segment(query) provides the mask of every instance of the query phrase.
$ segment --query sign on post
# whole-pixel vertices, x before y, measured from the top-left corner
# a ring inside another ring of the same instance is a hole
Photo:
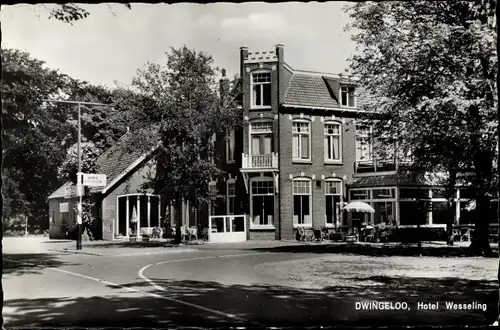
[[[66,186],[65,189],[65,196],[63,196],[67,199],[73,198],[79,196],[76,186]],[[80,191],[82,191],[83,186],[80,186]]]
[[[89,174],[83,173],[83,185],[86,186],[93,187],[97,187],[106,186],[106,175],[104,174]]]

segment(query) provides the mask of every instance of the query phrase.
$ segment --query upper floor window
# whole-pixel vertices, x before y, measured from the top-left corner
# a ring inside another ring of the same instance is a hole
[[[256,73],[252,74],[252,106],[259,107],[267,106],[271,106],[271,72],[264,72],[262,73]]]
[[[235,200],[236,194],[235,187],[235,183],[234,179],[232,179],[227,181],[227,197],[226,201],[227,205],[227,214],[232,215],[234,215],[235,209]]]
[[[235,130],[233,129],[227,133],[226,138],[226,161],[227,163],[231,163],[235,161]]]
[[[363,126],[359,125],[360,126],[356,126],[356,161],[372,161],[372,148],[373,150],[371,135],[371,127],[367,126]]]
[[[342,152],[341,147],[342,146],[341,141],[341,123],[325,123],[324,130],[324,155],[326,161],[341,161],[341,156]]]
[[[269,121],[265,121],[263,122],[252,122],[250,126],[250,133],[251,137],[250,141],[251,145],[251,155],[270,155],[273,151],[273,122]]]
[[[293,160],[311,160],[310,149],[311,138],[310,135],[311,130],[310,129],[310,122],[302,122],[296,121],[298,122],[293,122],[293,139],[292,143],[293,153],[292,151]]]
[[[343,106],[350,107],[354,107],[356,106],[355,99],[355,87],[351,86],[342,86],[341,89],[341,105]]]
[[[211,137],[209,141],[211,149],[210,152],[209,159],[211,164],[215,164],[216,163],[215,154],[216,152],[215,148],[216,140],[216,134],[214,133]]]

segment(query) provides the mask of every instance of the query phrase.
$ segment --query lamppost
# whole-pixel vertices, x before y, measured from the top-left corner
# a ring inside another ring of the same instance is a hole
[[[81,151],[81,106],[89,105],[94,106],[110,106],[110,104],[97,103],[93,102],[72,101],[62,100],[42,100],[45,102],[61,103],[72,104],[76,104],[78,109],[78,141],[77,145],[78,161],[78,165],[77,180],[76,187],[78,200],[77,207],[77,242],[76,249],[81,251],[82,247],[82,234],[83,230],[82,221],[82,216],[83,210],[82,210],[83,184],[82,180]]]

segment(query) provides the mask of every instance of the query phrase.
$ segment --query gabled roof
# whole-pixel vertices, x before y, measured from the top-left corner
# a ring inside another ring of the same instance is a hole
[[[143,151],[137,150],[127,150],[124,140],[131,135],[131,132],[126,132],[117,142],[117,143],[100,155],[96,162],[98,173],[106,174],[108,185],[127,169],[135,162],[143,156]]]
[[[358,78],[344,75],[339,75],[300,70],[296,70],[285,64],[285,68],[292,73],[292,76],[284,97],[284,106],[292,106],[317,108],[336,109],[350,111],[361,111],[363,106],[373,101],[373,99],[362,86],[359,86]],[[341,84],[356,85],[356,108],[345,107],[340,104],[340,97],[339,93]]]
[[[91,192],[96,193],[108,189],[118,180],[132,170],[143,161],[146,157],[142,151],[136,150],[128,151],[124,142],[125,138],[131,134],[131,132],[127,132],[111,147],[101,154],[96,161],[97,169],[98,173],[102,174],[106,174],[107,186],[105,187],[99,187],[91,188]],[[67,182],[49,196],[48,199],[59,198],[64,198],[67,187],[73,186],[72,182]]]

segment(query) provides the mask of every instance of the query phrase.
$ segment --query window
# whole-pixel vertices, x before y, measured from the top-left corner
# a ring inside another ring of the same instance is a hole
[[[355,101],[355,87],[351,86],[342,86],[341,89],[341,105],[344,106],[350,107],[354,107],[356,106]]]
[[[235,161],[235,130],[233,129],[229,131],[229,132],[226,136],[226,161],[227,163],[231,163]]]
[[[160,198],[158,195],[142,194],[130,194],[132,195],[118,196],[118,212],[116,222],[116,229],[115,234],[119,234],[126,236],[130,233],[131,225],[130,221],[133,215],[138,219],[137,228],[144,227],[154,227],[161,226],[160,217]]]
[[[228,180],[227,183],[227,189],[226,193],[227,197],[226,201],[227,205],[227,214],[230,215],[234,215],[235,209],[234,204],[235,206],[235,199],[236,195],[235,188],[235,181],[233,180]]]
[[[372,148],[371,131],[371,127],[367,126],[356,126],[356,161],[372,161]]]
[[[369,200],[370,198],[370,191],[368,190],[351,190],[350,193],[350,200]]]
[[[215,164],[216,159],[215,158],[216,151],[215,148],[216,138],[216,134],[214,133],[210,139],[210,143],[211,151],[209,156],[210,162],[211,164]]]
[[[252,106],[258,107],[271,106],[271,72],[266,72],[264,73],[254,73],[252,76]]]
[[[293,140],[292,144],[293,152],[293,160],[311,160],[310,153],[310,145],[311,141],[310,136],[310,122],[293,122]]]
[[[311,180],[294,180],[293,183],[293,225],[311,225],[312,223],[311,210],[312,206],[311,191]]]
[[[325,138],[324,145],[324,155],[326,161],[341,161],[341,124],[337,123],[326,123],[324,129],[324,134]]]
[[[329,180],[325,182],[326,209],[326,224],[338,226],[340,223],[340,219],[342,203],[342,181],[338,180]]]
[[[253,122],[250,127],[251,141],[251,155],[271,155],[273,151],[273,122]]]
[[[372,190],[373,194],[373,199],[391,199],[395,198],[395,189],[374,189]]]
[[[254,226],[264,225],[273,225],[274,207],[274,183],[271,178],[265,179],[260,178],[251,182],[251,216],[252,222],[250,223]]]

